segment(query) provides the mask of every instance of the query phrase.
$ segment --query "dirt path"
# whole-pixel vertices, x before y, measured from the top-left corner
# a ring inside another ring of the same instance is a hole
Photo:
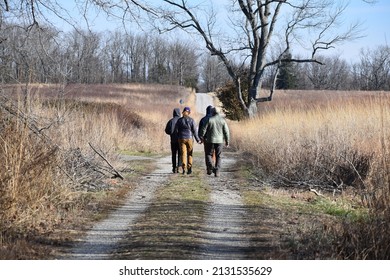
[[[232,174],[229,170],[234,168],[235,158],[224,158],[224,167],[219,178],[205,175],[207,184],[211,186],[210,201],[205,207],[206,217],[205,225],[198,225],[203,227],[199,252],[194,252],[194,259],[245,259],[245,252],[249,245],[242,222],[246,214],[239,191],[232,178]],[[87,234],[85,238],[78,240],[74,248],[63,258],[76,259],[112,259],[112,254],[116,252],[118,245],[131,231],[134,226],[154,200],[156,191],[167,183],[171,174],[170,156],[157,159],[157,169],[141,179],[139,184],[127,197],[123,206],[114,211],[104,220],[96,224]],[[201,146],[196,146],[196,151],[201,151]],[[203,160],[197,159],[198,164]],[[129,156],[126,160],[133,160]]]
[[[233,178],[233,172],[230,171],[235,168],[236,162],[235,157],[230,157],[225,152],[223,162],[223,173],[222,177],[206,176],[206,181],[211,188],[210,198],[210,202],[207,207],[206,213],[207,217],[205,224],[204,234],[204,242],[201,247],[204,252],[201,258],[212,259],[242,259],[246,257],[245,252],[250,245],[248,238],[245,234],[245,229],[242,221],[245,221],[246,212],[239,189]],[[197,102],[196,106],[199,113],[204,113],[208,105],[212,104],[213,101],[211,96],[207,94],[198,94]]]
[[[136,222],[139,217],[149,206],[157,189],[163,185],[168,178],[171,171],[170,157],[164,157],[157,160],[157,169],[140,180],[138,185],[128,196],[125,200],[124,205],[111,213],[108,218],[96,224],[88,233],[84,239],[78,240],[73,250],[64,256],[64,258],[77,259],[110,259],[119,241],[124,238],[129,229]],[[129,157],[124,160],[133,160],[133,158]],[[140,156],[134,159],[141,160]],[[150,158],[144,158],[142,159],[150,160]]]
[[[203,257],[206,259],[246,259],[245,251],[250,247],[250,243],[246,234],[243,222],[247,214],[237,185],[234,182],[233,173],[229,170],[235,168],[236,160],[230,157],[223,159],[224,168],[222,171],[222,176],[217,178],[213,176],[207,176],[207,182],[211,187],[210,202],[207,208],[207,217],[205,225],[205,240],[203,246],[205,253]]]
[[[98,223],[88,232],[84,238],[77,240],[73,248],[58,258],[65,259],[207,259],[266,259],[273,258],[273,254],[279,250],[278,238],[280,234],[280,213],[272,209],[244,205],[243,196],[247,187],[241,185],[234,175],[238,172],[237,154],[229,152],[224,153],[223,166],[220,177],[209,176],[205,174],[203,153],[199,153],[203,146],[198,145],[194,163],[196,167],[193,175],[171,174],[170,156],[156,159],[156,169],[148,175],[141,178],[137,187],[130,192],[122,207],[115,210],[104,220]],[[207,189],[207,198],[200,201],[194,198],[181,198],[175,194],[183,188],[188,193],[195,192],[199,189]],[[174,189],[170,194],[169,189]]]
[[[78,240],[73,248],[62,258],[71,259],[241,259],[260,258],[267,258],[266,251],[273,247],[272,242],[273,237],[270,228],[277,228],[273,224],[273,216],[268,209],[252,208],[245,205],[242,196],[244,191],[234,176],[237,169],[237,157],[234,153],[224,152],[223,165],[220,177],[209,176],[205,174],[203,146],[195,144],[195,153],[194,162],[197,172],[190,176],[171,173],[170,156],[156,159],[156,170],[141,178],[136,188],[131,191],[121,207],[112,212],[108,218],[98,223],[86,234],[85,238]],[[174,197],[177,193],[185,189],[189,193],[204,190],[206,198],[200,201],[195,198],[188,197],[188,193],[182,197]],[[197,107],[207,107],[212,101],[208,95],[204,94],[197,101]],[[172,187],[173,191],[164,197],[162,193]],[[150,160],[150,158],[143,158],[137,157],[136,160]],[[124,161],[129,161],[133,158],[124,156]]]

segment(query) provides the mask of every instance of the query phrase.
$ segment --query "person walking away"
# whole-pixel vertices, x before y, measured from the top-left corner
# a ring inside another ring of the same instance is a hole
[[[230,134],[228,126],[225,119],[221,117],[217,109],[213,107],[212,112],[212,117],[209,118],[205,126],[203,126],[200,132],[200,137],[205,143],[207,175],[214,173],[215,177],[219,177],[222,164],[222,155],[223,143],[227,147],[229,146],[230,138]],[[215,164],[213,167],[212,157],[215,151],[216,159]]]
[[[192,174],[193,154],[193,138],[195,137],[196,141],[200,144],[201,142],[195,129],[196,125],[195,121],[189,116],[191,112],[190,107],[185,107],[182,112],[183,116],[177,121],[176,125],[175,130],[178,135],[178,139],[181,155],[182,171],[183,175],[187,169],[187,174]]]
[[[213,107],[214,106],[210,105],[206,108],[206,114],[199,122],[198,132],[198,136],[202,135],[200,133],[202,129],[206,124],[211,116],[212,116],[212,111]],[[207,161],[206,146],[204,145],[205,162],[205,163],[207,167]],[[213,153],[213,157],[212,158],[213,162],[215,162],[215,153]],[[205,145],[205,139],[201,139],[201,140]]]
[[[180,109],[181,108],[174,108],[173,111],[173,116],[167,123],[165,129],[165,133],[169,135],[170,135],[170,141],[172,160],[171,159],[172,165],[172,172],[175,173],[179,173],[179,168],[182,164],[181,163],[181,155],[179,145],[177,132],[175,131],[175,127],[177,122],[181,116]]]

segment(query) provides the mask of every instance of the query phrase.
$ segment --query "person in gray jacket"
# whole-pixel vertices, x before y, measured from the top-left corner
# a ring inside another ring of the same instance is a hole
[[[202,127],[200,131],[199,136],[204,143],[205,147],[206,159],[207,174],[210,175],[214,173],[216,177],[220,177],[221,163],[223,144],[227,147],[229,146],[230,134],[228,126],[225,119],[222,117],[220,115],[217,108],[212,108],[212,117],[209,118],[206,124]],[[216,158],[215,165],[214,167],[212,159],[214,151]]]
[[[210,117],[212,117],[212,113],[213,107],[212,105],[208,105],[206,109],[206,114],[199,122],[198,132],[198,136],[202,135],[200,133],[203,128],[207,123]],[[206,146],[204,145],[204,147],[205,161],[207,167],[207,161]],[[213,162],[215,162],[215,152],[213,155]],[[203,138],[202,140],[203,144],[205,144],[205,142]]]
[[[172,172],[175,173],[179,173],[179,168],[182,164],[181,163],[181,155],[179,147],[177,131],[176,133],[175,128],[177,122],[181,116],[180,109],[181,108],[174,108],[173,112],[173,116],[167,123],[165,129],[165,133],[169,135],[170,135],[170,141],[172,160]]]
[[[189,116],[191,112],[190,107],[185,107],[182,113],[184,115],[176,122],[175,130],[178,136],[178,140],[180,149],[182,166],[182,171],[183,175],[187,169],[187,174],[192,174],[193,154],[193,138],[195,137],[196,141],[200,144],[201,142],[197,132],[195,128],[196,124],[194,120]]]

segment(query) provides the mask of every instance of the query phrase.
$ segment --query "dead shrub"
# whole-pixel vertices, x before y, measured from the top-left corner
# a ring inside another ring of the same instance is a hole
[[[11,232],[24,232],[37,230],[48,225],[45,215],[48,209],[52,210],[56,208],[58,202],[57,198],[62,195],[62,190],[56,183],[55,179],[57,159],[57,147],[48,145],[35,136],[28,128],[25,123],[19,120],[5,120],[4,117],[0,120],[4,125],[0,133],[0,161],[3,165],[0,171],[0,235],[7,235]]]

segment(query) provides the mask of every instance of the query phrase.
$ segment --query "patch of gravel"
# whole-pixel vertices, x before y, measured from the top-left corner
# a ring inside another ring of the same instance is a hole
[[[211,189],[211,201],[208,205],[206,212],[208,217],[204,226],[205,237],[202,251],[204,251],[202,258],[207,259],[246,259],[246,252],[250,246],[242,221],[246,220],[246,211],[239,190],[239,186],[236,185],[233,178],[233,173],[228,170],[235,166],[236,162],[235,157],[224,157],[222,163],[222,168],[220,177],[214,177],[214,175],[210,175],[205,178]]]
[[[72,250],[62,258],[69,259],[91,259],[95,260],[102,259],[111,259],[111,255],[115,250],[118,243],[126,234],[131,226],[138,218],[149,206],[154,197],[156,190],[163,185],[171,173],[171,159],[170,156],[157,159],[157,169],[143,178],[132,192],[128,196],[125,200],[124,204],[113,212],[104,220],[96,224],[87,234],[83,239],[77,240],[76,244]],[[130,160],[128,155],[125,160]]]

